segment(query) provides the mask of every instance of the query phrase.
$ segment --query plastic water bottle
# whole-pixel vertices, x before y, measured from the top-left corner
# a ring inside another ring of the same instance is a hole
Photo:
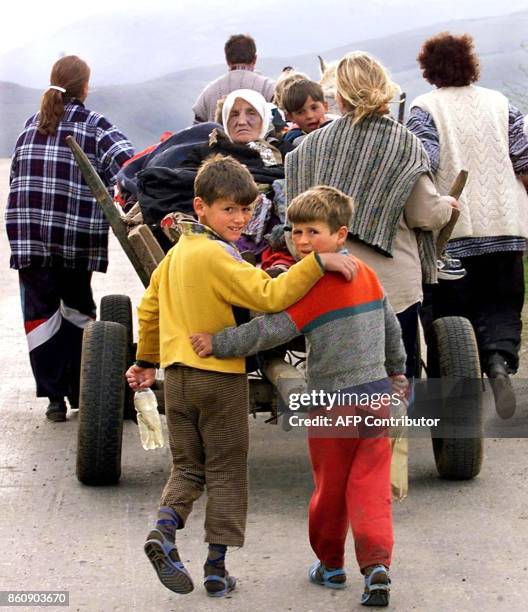
[[[149,450],[163,447],[164,445],[160,416],[158,411],[156,395],[149,387],[148,389],[137,391],[134,396],[134,404],[137,414],[138,428],[142,445],[145,450]]]

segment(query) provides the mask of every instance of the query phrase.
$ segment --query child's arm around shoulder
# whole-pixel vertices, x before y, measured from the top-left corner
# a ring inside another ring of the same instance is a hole
[[[196,353],[202,358],[212,354],[217,357],[223,358],[228,357],[239,357],[252,355],[285,343],[300,335],[300,331],[286,312],[270,314],[254,318],[249,322],[240,326],[228,327],[213,335],[200,333],[191,336],[191,343]]]
[[[217,293],[228,303],[238,306],[264,312],[277,312],[283,310],[304,296],[323,275],[325,270],[339,272],[349,280],[353,279],[356,269],[354,258],[336,253],[311,254],[294,265],[285,273],[276,278],[271,278],[263,271],[243,261],[238,253],[229,251],[219,246],[218,251],[211,259],[211,280]]]

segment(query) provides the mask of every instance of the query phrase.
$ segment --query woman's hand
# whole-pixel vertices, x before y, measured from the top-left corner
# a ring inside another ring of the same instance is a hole
[[[127,370],[125,376],[127,381],[132,390],[135,391],[148,388],[155,382],[156,368],[143,368],[134,364]]]
[[[455,209],[460,210],[461,208],[460,203],[458,200],[451,196],[447,196],[450,200],[451,207]]]
[[[211,355],[213,351],[212,348],[212,335],[207,333],[197,333],[190,336],[191,344],[193,349],[198,356],[204,358]]]
[[[325,271],[329,271],[341,273],[345,277],[347,281],[351,281],[357,274],[357,269],[356,258],[351,255],[346,255],[339,253],[320,253],[319,257]]]

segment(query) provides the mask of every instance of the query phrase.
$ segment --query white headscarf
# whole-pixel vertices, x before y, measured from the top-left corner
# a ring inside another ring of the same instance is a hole
[[[225,100],[222,111],[222,121],[225,132],[230,140],[232,140],[227,128],[229,115],[234,104],[237,98],[241,98],[253,106],[262,119],[262,124],[260,133],[258,138],[262,140],[268,131],[271,120],[271,112],[265,99],[259,92],[248,89],[239,89],[229,93]]]

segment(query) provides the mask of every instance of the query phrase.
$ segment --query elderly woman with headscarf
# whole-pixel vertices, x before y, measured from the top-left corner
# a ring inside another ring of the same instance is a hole
[[[261,195],[256,203],[254,213],[238,246],[242,250],[249,250],[258,255],[266,248],[267,244],[263,239],[265,233],[269,232],[280,220],[284,221],[285,209],[282,182],[284,175],[282,145],[275,137],[266,138],[270,129],[271,115],[269,106],[262,95],[255,91],[246,89],[232,91],[225,99],[221,111],[223,129],[217,128],[213,129],[207,142],[194,148],[189,154],[183,166],[198,168],[204,159],[213,154],[220,154],[233,156],[248,168],[260,189]],[[286,151],[291,150],[290,146],[286,144]]]
[[[385,69],[374,57],[360,51],[348,54],[339,61],[336,70],[336,102],[344,115],[326,127],[312,132],[286,159],[286,193],[288,203],[300,193],[315,185],[328,185],[339,189],[354,198],[356,207],[349,233],[348,248],[376,271],[399,319],[407,355],[406,375],[413,375],[415,368],[415,348],[418,320],[418,310],[423,298],[422,285],[422,271],[430,282],[436,282],[437,275],[435,250],[432,231],[445,226],[457,201],[450,197],[441,197],[433,184],[428,157],[419,140],[412,133],[389,116],[389,104],[397,91]]]
[[[281,145],[273,138],[266,140],[270,124],[271,115],[268,104],[262,95],[252,90],[241,89],[230,93],[224,101],[221,113],[223,126],[214,123],[200,124],[179,132],[151,153],[140,171],[131,178],[132,188],[137,180],[137,195],[143,215],[144,221],[155,228],[167,213],[176,212],[192,215],[193,183],[197,170],[205,159],[216,154],[232,156],[247,167],[260,188],[261,195],[256,204],[254,213],[239,246],[243,250],[250,250],[258,255],[267,245],[263,238],[279,220],[284,220],[285,208],[283,190],[284,169],[282,153],[274,144]],[[163,241],[162,233],[157,231],[158,240]],[[165,243],[164,248],[171,246]]]
[[[266,137],[271,128],[271,112],[268,104],[262,95],[255,91],[247,89],[240,89],[230,93],[223,102],[221,111],[222,125],[223,129],[216,128],[211,131],[208,142],[196,147],[188,156],[185,166],[198,165],[209,155],[216,153],[231,155],[243,163],[245,163],[257,182],[267,183],[269,176],[279,175],[283,178],[283,155],[292,148],[283,149],[283,144],[275,138]],[[280,167],[279,171],[263,172],[264,176],[258,171],[264,168],[275,168]]]

